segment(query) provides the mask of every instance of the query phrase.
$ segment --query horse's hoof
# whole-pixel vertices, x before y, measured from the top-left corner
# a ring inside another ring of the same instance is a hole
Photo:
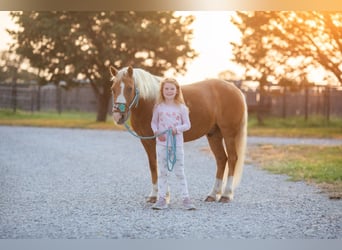
[[[206,197],[205,202],[214,202],[217,200],[215,198],[211,196],[207,196],[207,199]]]
[[[227,203],[231,201],[231,199],[230,198],[225,196],[221,196],[221,199],[220,197],[219,202],[223,203]]]
[[[151,197],[148,197],[147,202],[150,203],[156,203],[157,199],[157,197],[155,196]]]

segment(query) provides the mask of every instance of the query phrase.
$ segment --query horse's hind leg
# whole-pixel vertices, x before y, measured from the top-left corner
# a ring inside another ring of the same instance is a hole
[[[223,138],[219,129],[212,133],[207,135],[207,138],[211,149],[215,157],[217,166],[216,177],[214,185],[211,192],[210,192],[205,200],[209,202],[216,201],[216,195],[217,195],[221,194],[222,190],[222,185],[224,173],[227,161],[227,157],[223,144]]]
[[[225,141],[228,159],[228,164],[229,170],[228,175],[227,182],[225,187],[223,187],[224,190],[222,195],[219,201],[224,203],[228,202],[233,199],[234,195],[233,184],[234,172],[238,157],[234,138],[226,138]]]

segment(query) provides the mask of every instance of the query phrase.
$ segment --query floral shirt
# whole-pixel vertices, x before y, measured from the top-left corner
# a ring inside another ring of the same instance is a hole
[[[183,132],[184,132],[190,129],[191,125],[189,117],[189,112],[187,108],[184,104],[176,105],[177,104],[171,105],[166,104],[162,103],[155,106],[153,113],[151,124],[152,129],[154,133],[160,133],[170,128],[176,128],[177,133],[176,136],[176,146],[183,146],[184,140],[183,136]],[[157,137],[157,144],[166,146],[166,141],[160,141]]]

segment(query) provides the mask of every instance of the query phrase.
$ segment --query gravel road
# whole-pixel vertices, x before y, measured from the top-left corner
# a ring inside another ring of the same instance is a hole
[[[70,129],[15,127],[0,126],[0,239],[142,239],[310,239],[342,239],[342,200],[330,200],[317,189],[302,182],[288,182],[286,176],[270,174],[251,165],[246,165],[240,186],[236,189],[234,201],[227,204],[202,202],[214,182],[215,166],[212,155],[205,150],[207,146],[205,138],[185,144],[185,155],[186,171],[190,193],[198,209],[194,211],[181,210],[181,204],[174,186],[176,178],[172,178],[171,189],[171,208],[165,211],[156,211],[151,209],[151,205],[145,202],[146,196],[150,191],[150,176],[147,163],[147,158],[139,141],[126,132]],[[250,137],[248,143],[329,143],[342,144],[342,140],[307,140],[264,138]]]

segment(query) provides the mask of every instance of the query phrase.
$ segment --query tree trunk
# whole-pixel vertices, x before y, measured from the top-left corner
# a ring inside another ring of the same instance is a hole
[[[264,83],[266,82],[264,78],[260,78],[262,79],[259,82],[259,101],[257,111],[257,115],[258,125],[264,125],[264,121],[265,103],[265,89],[264,89],[266,84]]]
[[[111,95],[109,91],[103,91],[105,92],[99,95],[98,96],[97,112],[97,116],[96,121],[99,122],[106,122],[108,113],[108,108]]]

